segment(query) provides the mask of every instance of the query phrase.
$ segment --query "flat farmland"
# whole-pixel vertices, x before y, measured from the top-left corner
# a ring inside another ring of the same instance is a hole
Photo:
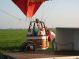
[[[19,50],[21,45],[23,44],[23,41],[24,43],[27,39],[27,35],[26,37],[27,33],[27,30],[25,29],[0,29],[0,50],[6,50],[4,51],[9,50]],[[49,49],[47,49],[48,51],[52,50],[51,41],[50,44]]]
[[[0,50],[9,50],[18,49],[21,45],[27,38],[26,39],[27,31],[28,30],[22,29],[0,29]]]

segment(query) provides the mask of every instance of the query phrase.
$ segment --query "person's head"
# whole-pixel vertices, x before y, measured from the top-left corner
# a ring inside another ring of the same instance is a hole
[[[39,21],[38,17],[36,20],[36,23],[40,22]]]

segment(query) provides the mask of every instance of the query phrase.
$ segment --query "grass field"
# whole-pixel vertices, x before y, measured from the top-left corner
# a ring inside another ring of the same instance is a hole
[[[17,30],[13,29],[0,29],[0,50],[18,50],[24,41],[27,40],[26,34],[27,36],[27,30],[23,29],[17,29],[19,30],[15,29]],[[50,46],[51,48],[51,44],[50,42]],[[49,50],[50,50],[50,49],[49,48]]]
[[[18,29],[20,30],[7,29],[5,30],[6,29],[1,29],[0,32],[0,48],[1,50],[14,49],[18,49],[20,46],[26,39],[27,30]]]

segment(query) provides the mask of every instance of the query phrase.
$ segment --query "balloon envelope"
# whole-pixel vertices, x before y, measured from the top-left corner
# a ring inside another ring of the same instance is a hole
[[[32,17],[36,12],[40,6],[45,0],[12,0],[20,9],[25,15],[25,16],[30,17]]]

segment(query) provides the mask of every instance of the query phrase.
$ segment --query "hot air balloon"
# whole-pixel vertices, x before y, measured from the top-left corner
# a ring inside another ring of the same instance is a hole
[[[43,21],[39,21],[39,19],[34,20],[36,21],[31,21],[28,29],[27,38],[27,42],[24,43],[21,48],[23,49],[21,50],[33,50],[33,52],[36,48],[38,50],[39,49],[43,49],[44,50],[48,48],[49,46],[47,33],[46,35],[46,29],[45,25]],[[12,0],[20,9],[24,14],[26,16],[30,18],[34,17],[33,16],[37,11],[43,2],[48,1],[46,0]]]
[[[44,1],[47,1],[45,0],[12,0],[20,9],[25,15],[25,16],[30,17],[32,17],[36,12],[40,6]]]

